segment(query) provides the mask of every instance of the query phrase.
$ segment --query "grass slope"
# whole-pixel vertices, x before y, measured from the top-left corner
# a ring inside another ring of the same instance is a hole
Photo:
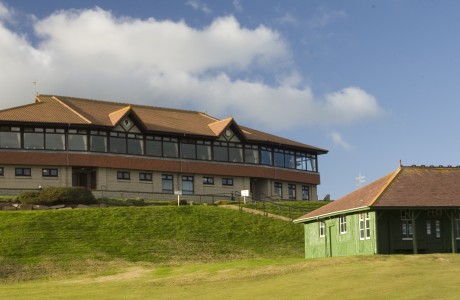
[[[154,263],[209,262],[234,259],[291,256],[303,257],[303,227],[292,223],[231,210],[207,206],[186,207],[134,207],[79,210],[1,212],[0,225],[0,281],[19,281],[48,276],[54,276],[97,270],[103,267],[101,262],[145,262]]]

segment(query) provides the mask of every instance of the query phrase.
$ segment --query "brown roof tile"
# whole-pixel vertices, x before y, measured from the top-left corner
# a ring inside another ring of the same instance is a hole
[[[276,145],[284,145],[308,149],[319,154],[327,153],[327,150],[300,143],[246,127],[240,126],[231,118],[220,120],[201,112],[163,108],[141,105],[85,99],[61,96],[45,95],[38,95],[36,103],[0,111],[0,121],[13,122],[25,122],[49,124],[76,124],[80,125],[87,124],[112,128],[118,123],[121,118],[127,114],[135,114],[137,121],[142,123],[144,129],[150,132],[156,132],[198,136],[205,138],[216,138],[224,129],[232,124],[242,137],[249,142],[267,142]]]
[[[311,219],[357,209],[369,207],[375,208],[418,207],[460,207],[460,167],[438,167],[410,166],[412,167],[401,166],[399,169],[373,182],[368,185],[305,215],[297,219],[296,222],[300,222],[304,220]]]

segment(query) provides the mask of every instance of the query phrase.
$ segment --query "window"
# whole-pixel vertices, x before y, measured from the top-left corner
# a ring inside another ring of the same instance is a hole
[[[181,158],[190,159],[196,159],[196,143],[194,140],[182,139],[181,142]]]
[[[347,233],[347,222],[346,217],[347,216],[343,215],[339,217],[339,221],[340,233],[343,234]]]
[[[139,180],[142,181],[147,181],[151,182],[153,180],[153,176],[152,173],[148,172],[140,172],[139,175]]]
[[[225,186],[233,186],[233,178],[222,178],[222,185]]]
[[[440,220],[436,220],[435,223],[435,230],[436,238],[440,238],[441,236],[441,224]]]
[[[45,177],[58,177],[58,169],[54,168],[43,168],[42,171],[42,176]]]
[[[214,178],[212,177],[203,177],[203,184],[208,185],[214,185]]]
[[[15,176],[25,176],[30,177],[31,175],[31,168],[16,168],[15,171]]]
[[[284,163],[286,168],[289,168],[294,169],[296,166],[295,160],[295,156],[293,151],[285,150],[285,163]]]
[[[87,151],[87,134],[86,130],[69,129],[68,132],[68,149],[71,151]]]
[[[244,154],[244,159],[245,163],[256,164],[260,163],[259,162],[259,153],[258,146],[256,145],[245,145]]]
[[[282,183],[280,182],[275,182],[274,185],[274,194],[279,196],[282,197]]]
[[[364,213],[360,213],[359,216],[359,228],[360,240],[369,239],[370,239],[370,232],[371,234],[370,227],[370,217],[368,212]]]
[[[173,192],[173,176],[171,175],[162,175],[162,192],[164,193],[168,193],[172,194]]]
[[[272,154],[272,149],[268,147],[261,147],[261,152],[260,150],[261,155],[261,159],[260,163],[264,165],[273,165]]]
[[[120,132],[110,132],[109,147],[111,153],[120,153],[124,154],[127,153],[127,144],[126,133]]]
[[[124,171],[117,171],[117,179],[120,180],[130,180],[130,172]]]
[[[411,212],[408,210],[402,210],[401,213],[401,219],[402,239],[405,240],[409,240],[413,238],[412,221],[411,216]]]
[[[319,222],[319,235],[320,237],[324,237],[325,235],[325,223],[323,222]]]
[[[431,220],[426,220],[426,232],[428,236],[430,236],[432,232],[431,225]]]
[[[161,137],[146,136],[146,155],[153,156],[162,156],[162,141]]]
[[[212,159],[211,150],[211,142],[207,141],[197,141],[196,149],[197,155],[197,159],[202,160],[210,160]]]
[[[243,162],[243,149],[241,144],[231,143],[229,143],[229,161],[231,162],[235,162],[239,163]]]
[[[139,134],[136,134],[128,133],[127,145],[128,149],[128,154],[141,155],[145,154],[144,153],[143,135]]]
[[[165,137],[164,139],[163,137],[163,156],[166,157],[176,158],[179,156],[178,149],[178,139],[176,138],[169,138]]]
[[[3,167],[0,167],[0,176],[4,176],[4,171]]]
[[[107,152],[107,134],[106,132],[98,131],[91,131],[90,140],[90,151],[97,152]]]
[[[288,188],[289,198],[291,200],[296,200],[296,185],[294,184],[288,184]]]
[[[21,141],[20,128],[18,127],[0,126],[0,148],[12,148],[14,149],[21,148]]]
[[[182,193],[185,194],[192,194],[194,193],[193,176],[182,176]]]
[[[274,151],[274,165],[277,167],[285,167],[285,157],[284,150],[279,149],[275,148]]]
[[[310,154],[297,152],[295,157],[296,161],[296,169],[306,171],[310,171],[315,172],[317,171],[317,167],[316,163],[317,163],[316,155],[314,154]]]
[[[229,161],[228,150],[228,143],[224,142],[214,142],[213,151],[213,157],[215,161],[222,161],[226,162]]]
[[[25,128],[24,131],[24,148],[27,149],[34,149],[32,150],[41,149],[39,150],[45,149],[44,140],[44,132],[43,128]]]
[[[302,188],[302,200],[310,200],[310,190],[309,186],[307,186],[303,185]]]
[[[45,131],[45,148],[48,150],[65,150],[65,130],[61,129],[47,128]]]

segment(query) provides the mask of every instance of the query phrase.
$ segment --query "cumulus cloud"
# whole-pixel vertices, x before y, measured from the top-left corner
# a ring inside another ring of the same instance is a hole
[[[65,95],[200,110],[218,117],[234,116],[238,123],[264,128],[268,130],[287,129],[314,124],[324,125],[349,123],[378,116],[382,111],[375,98],[358,87],[350,87],[316,98],[293,65],[289,48],[279,33],[263,25],[253,28],[245,28],[232,16],[216,18],[206,27],[198,29],[181,22],[151,19],[138,19],[113,16],[110,12],[97,8],[93,9],[59,11],[34,23],[36,42],[32,43],[19,33],[9,29],[0,21],[0,55],[3,64],[0,70],[1,108],[21,104],[30,103],[34,92],[32,81],[37,81],[37,88],[40,93]],[[275,84],[268,84],[264,74],[278,78]],[[278,77],[277,66],[283,66],[286,75]],[[257,73],[257,77],[249,76],[253,73]]]
[[[7,18],[9,15],[9,11],[7,7],[2,3],[0,1],[0,20]]]

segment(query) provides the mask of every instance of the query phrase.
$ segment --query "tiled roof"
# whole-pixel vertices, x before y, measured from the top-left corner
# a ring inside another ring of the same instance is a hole
[[[286,139],[260,131],[237,125],[233,118],[220,120],[201,112],[163,108],[141,105],[85,99],[61,96],[45,95],[38,95],[34,104],[0,110],[0,122],[11,122],[53,124],[91,125],[112,128],[127,114],[133,114],[147,132],[168,133],[186,135],[201,136],[205,138],[214,138],[219,136],[223,130],[231,124],[242,134],[244,139],[250,142],[266,142],[278,145],[292,146],[310,150],[320,154],[328,153],[326,150]]]
[[[401,166],[399,169],[341,198],[315,210],[297,219],[296,222],[337,214],[348,211],[355,210],[362,208],[371,208],[432,207],[460,207],[460,167],[451,167]]]

